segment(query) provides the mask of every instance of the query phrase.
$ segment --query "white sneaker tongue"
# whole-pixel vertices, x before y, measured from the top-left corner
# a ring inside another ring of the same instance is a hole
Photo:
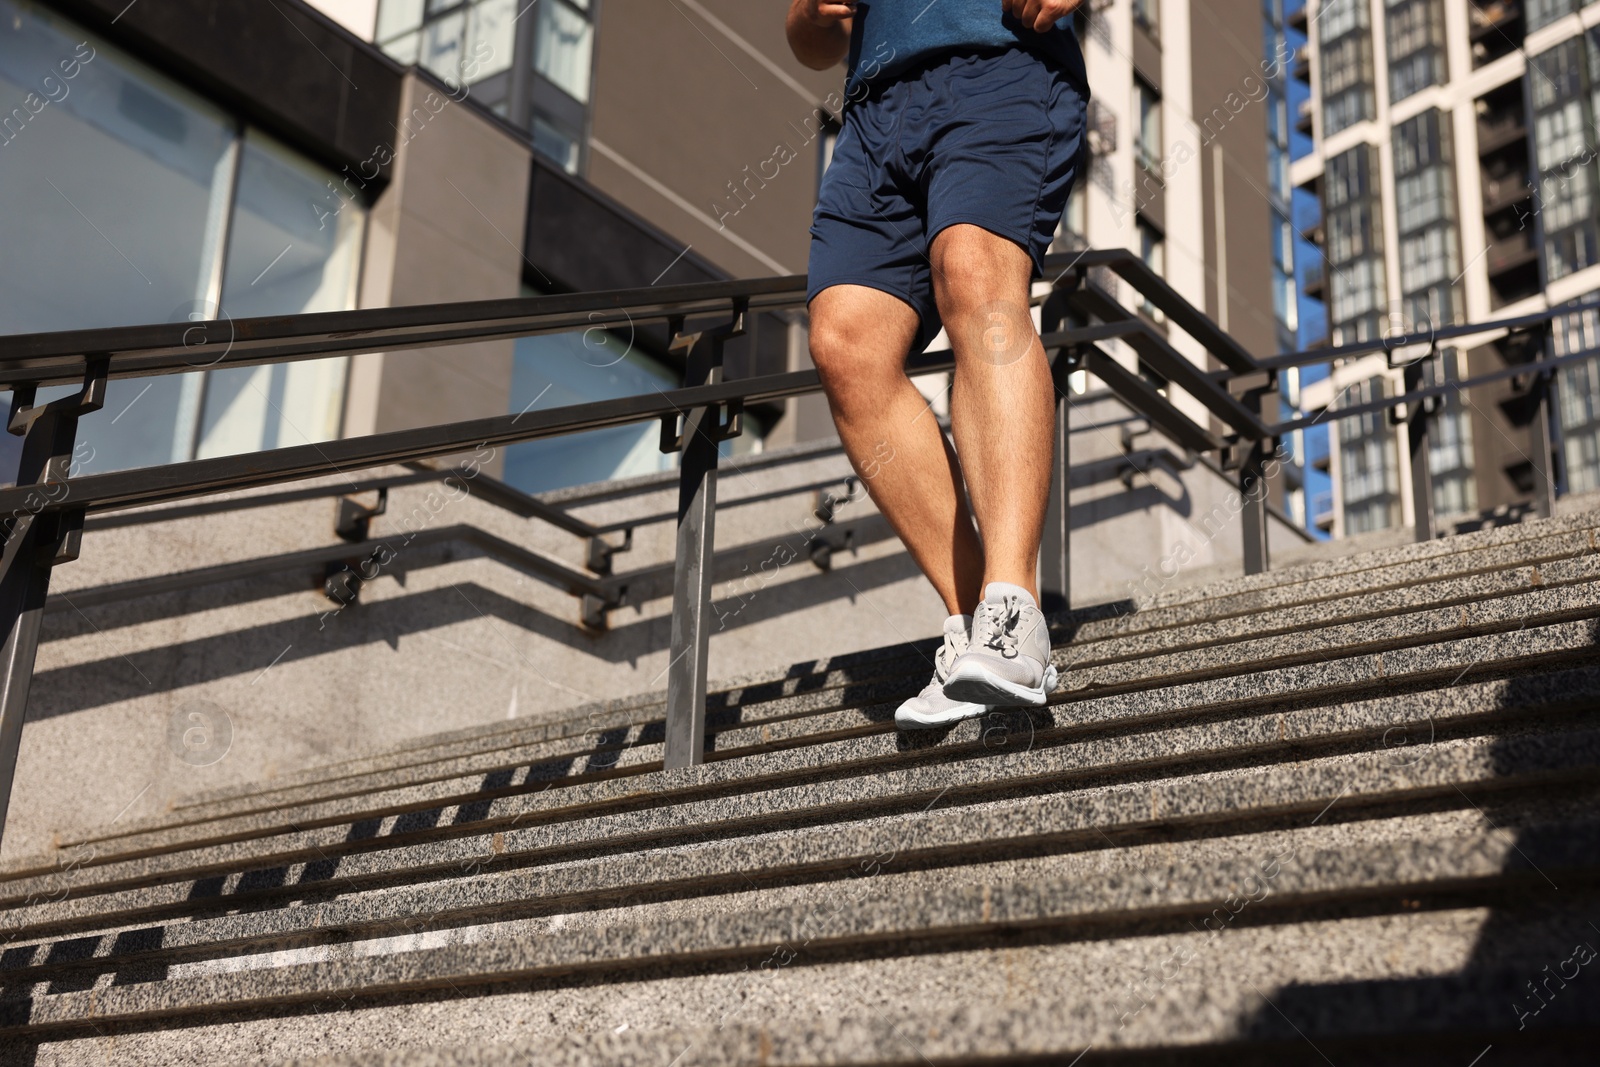
[[[970,631],[973,619],[968,615],[954,615],[947,617],[943,625],[943,634],[966,636]]]
[[[1005,597],[1012,596],[1020,598],[1023,602],[1030,606],[1037,607],[1033,597],[1027,590],[1017,585],[1001,582],[991,582],[986,586],[985,597],[987,602],[996,603],[1001,602]]]

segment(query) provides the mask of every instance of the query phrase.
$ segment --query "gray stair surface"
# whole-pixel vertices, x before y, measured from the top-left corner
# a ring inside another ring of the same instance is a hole
[[[1595,1062],[1600,1003],[1600,512],[1571,513],[1423,542],[1312,557],[1264,574],[1181,588],[1148,581],[1122,600],[1051,619],[1060,686],[1046,708],[998,712],[931,734],[897,735],[892,710],[928,681],[934,645],[925,641],[790,666],[725,683],[708,697],[706,764],[663,770],[663,693],[606,701],[548,718],[461,730],[240,788],[189,797],[158,818],[128,822],[0,867],[0,1064],[970,1064],[1555,1064]]]

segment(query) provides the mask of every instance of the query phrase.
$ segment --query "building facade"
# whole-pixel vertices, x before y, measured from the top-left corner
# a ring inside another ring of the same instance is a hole
[[[810,72],[788,55],[780,9],[725,0],[554,0],[534,6],[503,0],[289,0],[262,8],[197,0],[125,7],[110,0],[0,0],[0,87],[16,100],[0,151],[0,176],[38,207],[0,221],[6,246],[42,250],[7,265],[12,291],[0,329],[16,332],[155,321],[201,321],[804,272],[811,210],[842,105],[842,71]],[[1280,5],[1116,0],[1085,5],[1076,16],[1093,91],[1089,169],[1063,219],[1058,248],[1130,248],[1255,353],[1291,348],[1297,327],[1287,112],[1296,37]],[[79,470],[104,470],[298,444],[669,388],[681,374],[656,331],[479,343],[436,351],[379,353],[272,368],[211,371],[197,354],[195,373],[113,385],[104,411],[84,419]],[[1078,524],[1096,544],[1095,526],[1147,506],[1132,495],[1165,478],[1186,489],[1148,497],[1155,519],[1131,554],[1158,559],[1190,533],[1189,482],[1198,477],[1181,457],[1159,470],[1131,458],[1148,439],[1083,430],[1074,457],[1134,470],[1086,490]],[[490,470],[530,493],[659,471],[670,465],[647,425],[505,449]],[[832,436],[825,401],[813,396],[746,412],[746,434],[726,447],[745,453]],[[766,315],[729,352],[730,375],[807,367],[803,316]],[[1296,522],[1304,522],[1304,497],[1292,462],[1274,500]],[[1079,375],[1073,400],[1091,428],[1105,392]],[[941,415],[949,382],[920,382]],[[1175,330],[1172,343],[1199,363],[1207,354]],[[1195,400],[1174,396],[1196,419],[1209,418]],[[1120,301],[1135,295],[1103,277]],[[1263,29],[1240,39],[1240,19]],[[1107,552],[1127,539],[1105,532]]]
[[[1466,378],[1552,355],[1577,353],[1595,346],[1593,301],[1600,300],[1600,269],[1595,194],[1600,88],[1600,5],[1567,0],[1481,4],[1456,0],[1312,0],[1298,16],[1310,39],[1310,62],[1299,70],[1311,93],[1298,121],[1314,147],[1292,165],[1294,185],[1317,195],[1323,216],[1311,233],[1325,261],[1308,270],[1310,292],[1325,300],[1330,344],[1427,333],[1432,327],[1483,321],[1572,304],[1549,340],[1524,334],[1464,346],[1382,353],[1345,361],[1317,391],[1317,402],[1344,406],[1399,392],[1405,364],[1423,359],[1425,381]],[[1513,377],[1451,398],[1434,416],[1429,462],[1435,513],[1471,520],[1484,512],[1518,512],[1532,501],[1534,468],[1528,429],[1535,414],[1528,379]],[[1329,422],[1333,506],[1320,518],[1322,527],[1339,536],[1412,522],[1410,476],[1396,428],[1383,418],[1361,417]],[[1600,484],[1592,415],[1596,369],[1580,362],[1557,372],[1552,470],[1564,490],[1581,492]]]

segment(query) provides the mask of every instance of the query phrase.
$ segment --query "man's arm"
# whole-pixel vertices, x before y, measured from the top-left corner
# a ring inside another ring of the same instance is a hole
[[[824,70],[840,62],[847,53],[851,34],[855,0],[791,0],[786,23],[787,39],[793,53],[802,64],[812,69]]]

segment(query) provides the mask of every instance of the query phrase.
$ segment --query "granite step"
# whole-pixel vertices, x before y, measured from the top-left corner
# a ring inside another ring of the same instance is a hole
[[[462,884],[428,879],[264,909],[202,915],[154,926],[135,915],[102,913],[99,924],[57,937],[30,938],[15,930],[0,958],[0,990],[13,995],[22,984],[116,971],[121,977],[194,961],[233,960],[227,966],[279,966],[314,955],[339,954],[380,939],[411,944],[481,940],[490,924],[504,936],[542,937],[556,928],[603,925],[624,916],[690,917],[777,902],[801,906],[825,906],[849,880],[874,871],[890,896],[919,895],[924,881],[959,882],[978,870],[1010,871],[1013,881],[1069,875],[1083,882],[1177,860],[1209,864],[1263,848],[1259,841],[1285,839],[1320,849],[1414,841],[1494,830],[1530,835],[1541,825],[1588,823],[1600,812],[1600,783],[1587,782],[1537,796],[1507,780],[1476,801],[1463,794],[1439,796],[1431,809],[1386,816],[1400,798],[1361,790],[1383,779],[1367,772],[1346,777],[1346,794],[1291,830],[1261,829],[1284,821],[1277,810],[1239,811],[1225,823],[1191,819],[1185,830],[1109,824],[1095,836],[1038,833],[1037,805],[1011,805],[1009,825],[997,831],[994,814],[935,804],[955,822],[932,847],[884,849],[883,828],[872,823],[775,832],[526,867],[471,866],[453,873]],[[1401,756],[1394,750],[1366,751],[1363,761],[1382,768]],[[1157,843],[1114,844],[1154,835]]]
[[[1121,642],[1143,641],[1132,647],[1161,648],[1178,638],[1207,630],[1262,636],[1289,631],[1303,622],[1354,621],[1381,616],[1390,611],[1435,607],[1493,597],[1520,584],[1560,583],[1584,580],[1585,565],[1597,558],[1587,534],[1559,536],[1525,542],[1494,551],[1492,558],[1477,556],[1447,561],[1465,566],[1444,572],[1441,559],[1403,564],[1366,574],[1372,583],[1349,587],[1323,580],[1169,608],[1152,608],[1115,617],[1063,623],[1061,643],[1087,648],[1114,640]]]
[[[1482,730],[1525,728],[1593,704],[1600,668],[1581,678],[1563,674],[1503,679],[1479,685],[1194,724],[1149,735],[1122,733],[949,763],[903,767],[823,784],[791,785],[609,814],[593,812],[546,822],[514,818],[492,832],[470,832],[333,858],[317,850],[264,867],[240,860],[128,882],[78,887],[77,895],[37,895],[6,914],[8,938],[20,941],[159,919],[300,901],[319,903],[338,893],[513,868],[595,859],[722,840],[738,859],[782,865],[785,854],[801,865],[846,865],[864,858],[860,850],[819,860],[800,844],[844,834],[845,847],[880,852],[883,838],[866,826],[876,817],[903,827],[907,818],[937,806],[946,824],[929,848],[958,848],[963,855],[1012,838],[987,814],[1000,804],[1035,838],[1089,833],[1083,819],[1098,813],[1123,828],[1166,826],[1189,805],[1205,812],[1190,822],[1281,816],[1284,804],[1327,805],[1337,794],[1330,782],[1379,798],[1395,788],[1408,797],[1434,796],[1460,773],[1460,783],[1537,784],[1592,772],[1600,757],[1595,736],[1569,731],[1502,737]],[[686,876],[673,861],[657,861],[660,876],[670,882]],[[773,834],[777,853],[760,852],[751,838]],[[1273,763],[1298,759],[1287,778]],[[1063,811],[1064,795],[1079,807]]]
[[[1592,531],[1555,531],[1536,537],[1373,570],[1364,576],[1376,589],[1358,587],[1340,597],[1327,581],[1301,582],[1201,603],[1123,613],[1091,608],[1072,613],[1059,627],[1088,656],[1090,642],[1146,634],[1145,646],[1159,647],[1166,638],[1151,633],[1199,621],[1248,635],[1249,627],[1222,622],[1239,616],[1258,615],[1273,607],[1302,607],[1296,618],[1316,619],[1317,611],[1309,606],[1376,591],[1385,594],[1366,606],[1358,602],[1328,607],[1329,618],[1366,619],[1408,604],[1445,604],[1494,595],[1485,589],[1475,597],[1471,576],[1567,560],[1595,552]],[[203,814],[265,804],[280,790],[326,782],[358,792],[358,776],[424,767],[437,760],[503,752],[557,738],[586,738],[594,751],[609,752],[658,737],[661,694],[587,704],[560,721],[481,727],[426,739],[379,754],[279,777],[267,785],[221,790],[181,800],[173,815]],[[736,721],[718,713],[733,710],[750,719],[756,704],[808,692],[842,689],[876,679],[924,673],[934,643],[923,641],[792,666],[784,671],[728,683],[708,698],[711,731]],[[1462,578],[1456,586],[1435,595],[1419,582],[1438,579],[1446,565]],[[1253,631],[1260,635],[1293,629],[1299,622],[1276,622]],[[1504,589],[1519,579],[1497,572],[1496,586]],[[841,707],[855,699],[848,693],[839,694]],[[1560,580],[1545,572],[1543,581]]]
[[[1515,1005],[1532,1005],[1525,983],[1572,956],[1573,942],[1589,938],[1579,909],[1511,905],[1334,917],[1295,923],[1251,923],[1248,907],[1225,933],[1160,929],[1109,938],[933,952],[890,966],[800,953],[784,966],[671,980],[628,980],[555,988],[533,984],[466,997],[415,994],[372,1004],[328,1001],[316,1013],[239,1013],[166,1029],[106,1023],[102,1034],[15,1042],[14,1062],[42,1065],[109,1061],[195,1065],[225,1062],[321,1064],[667,1064],[844,1063],[857,1064],[997,1063],[1408,1064],[1469,1065],[1493,1044],[1492,1063],[1592,1063],[1592,1042],[1576,1057],[1571,1037],[1593,1029],[1594,995],[1575,982],[1518,1029]]]
[[[1600,530],[1600,512],[1591,511],[1566,517],[1529,520],[1516,524],[1342,556],[1323,557],[1260,573],[1221,580],[1192,587],[1159,591],[1141,597],[1140,602],[1151,608],[1165,607],[1193,601],[1205,601],[1282,584],[1302,583],[1357,574],[1396,564],[1446,558],[1462,553],[1498,548],[1559,533]]]
[[[308,1018],[253,1018],[233,1029],[215,1022],[178,1031],[184,1038],[270,1058],[302,1051],[296,1067],[486,1067],[503,1064],[723,1067],[753,1064],[1012,1064],[1256,1065],[1571,1065],[1592,1063],[1594,1022],[1600,1011],[1594,983],[1570,983],[1533,1015],[1528,983],[1574,959],[1573,943],[1594,940],[1580,906],[1513,905],[1329,918],[1298,923],[1240,923],[1222,935],[1187,928],[1087,941],[934,952],[889,967],[861,961],[835,962],[801,953],[785,968],[672,982],[626,981],[572,990],[507,990],[461,1002],[422,997]],[[144,1055],[182,1055],[173,1034],[116,1031],[117,1048]],[[367,1036],[380,1030],[392,1036],[380,1044]]]
[[[1339,675],[1354,669],[1355,678],[1343,680],[1343,686],[1366,684],[1390,685],[1434,656],[1462,640],[1477,640],[1475,663],[1506,659],[1494,646],[1504,642],[1508,651],[1524,645],[1517,639],[1529,633],[1551,635],[1576,625],[1563,644],[1576,651],[1592,643],[1583,631],[1600,611],[1590,585],[1541,589],[1492,602],[1474,614],[1464,606],[1419,616],[1434,626],[1432,646],[1395,640],[1393,619],[1302,634],[1282,662],[1258,667],[1221,648],[1175,656],[1190,677],[1177,676],[1164,690],[1211,685],[1223,691],[1267,679],[1277,681],[1276,696],[1311,696]],[[562,782],[559,763],[533,766],[520,775],[513,770],[394,788],[375,795],[362,795],[193,824],[164,825],[90,846],[83,869],[92,871],[154,853],[276,837],[288,831],[312,832],[374,820],[453,809],[456,822],[492,818],[495,809],[537,790],[555,804],[579,802],[572,797],[608,787],[612,793],[637,794],[650,787],[644,782],[604,784],[622,773],[614,768],[596,779]],[[1141,664],[1132,664],[1130,672],[1118,667],[1091,673],[1086,683],[1069,670],[1067,695],[1098,695],[1144,688],[1167,680],[1140,679]],[[830,743],[829,728],[859,733],[868,715],[859,713],[829,722],[826,716],[804,720],[805,738],[815,745]],[[1,899],[16,899],[26,879],[13,875],[0,885]],[[746,760],[719,760],[715,766],[738,765],[729,774],[760,775]],[[759,753],[768,758],[779,745],[773,731],[765,730]],[[1356,647],[1318,647],[1317,638],[1328,632]],[[321,849],[347,849],[351,835],[347,830],[344,843],[324,838]],[[636,760],[651,760],[649,749],[634,749],[624,755]],[[1123,679],[1105,680],[1110,670],[1122,670]],[[1498,629],[1486,636],[1448,638]],[[886,706],[876,713],[880,722],[889,715]],[[1362,640],[1375,630],[1378,638]]]
[[[1190,623],[1179,633],[1144,631],[1133,635],[1075,636],[1065,661],[1077,672],[1090,665],[1119,662],[1150,655],[1216,647],[1221,642],[1304,633],[1315,626],[1384,620],[1398,628],[1398,614],[1472,603],[1538,588],[1591,582],[1600,575],[1600,554],[1578,558],[1540,553],[1538,561],[1420,586],[1405,586],[1231,618]],[[516,740],[456,756],[440,750],[432,761],[346,775],[299,786],[288,785],[243,796],[182,807],[167,815],[82,840],[101,840],[132,835],[147,827],[177,824],[378,790],[399,778],[411,783],[445,779],[465,773],[499,773],[546,760],[582,761],[585,771],[620,769],[640,761],[608,755],[650,745],[657,753],[665,731],[661,719],[642,714],[623,726],[591,727],[576,748],[569,737],[554,741]],[[714,707],[707,726],[714,737],[779,710],[762,706],[792,695],[799,686],[786,685],[747,694],[736,715],[720,715]],[[836,688],[823,683],[805,687],[812,697],[835,696],[834,708],[854,707],[864,694],[879,695],[883,689],[852,689],[860,680]],[[915,668],[903,680],[907,694],[926,681]],[[717,744],[721,759],[737,747]],[[82,841],[63,841],[64,849]]]
[[[519,923],[444,947],[407,947],[402,939],[365,945],[360,952],[271,966],[178,968],[172,977],[51,992],[48,987],[0,1000],[0,1035],[11,1037],[91,1030],[122,1022],[171,1025],[188,1018],[271,1008],[304,1010],[324,1001],[449,991],[464,1011],[473,993],[517,982],[579,984],[587,977],[692,976],[807,953],[830,962],[891,959],[913,970],[920,954],[980,945],[1108,938],[1156,926],[1176,929],[1185,924],[1231,934],[1235,917],[1247,913],[1251,925],[1286,925],[1340,909],[1385,914],[1516,899],[1566,902],[1573,918],[1600,902],[1600,823],[1580,823],[1404,843],[1263,855],[1235,861],[1180,862],[1093,882],[1074,876],[1016,878],[1016,871],[972,868],[956,880],[921,878],[914,894],[901,884],[873,885],[876,875],[857,879],[831,901],[594,926],[531,929]]]
[[[598,927],[650,918],[682,919],[768,906],[825,906],[869,875],[879,897],[921,893],[923,881],[960,882],[979,869],[1014,882],[1071,876],[1086,884],[1183,864],[1220,864],[1254,856],[1433,842],[1496,831],[1524,837],[1554,825],[1583,825],[1595,820],[1600,785],[1590,783],[1544,796],[1512,789],[1387,816],[1370,804],[1342,802],[1313,818],[1297,817],[1284,829],[1261,829],[1272,821],[1257,819],[1250,828],[1212,824],[1193,827],[1193,833],[1130,845],[1095,837],[1056,849],[977,842],[959,851],[863,855],[858,862],[838,863],[823,835],[811,835],[822,850],[800,865],[793,846],[755,873],[717,842],[521,871],[486,872],[464,888],[423,882],[271,910],[243,912],[170,924],[102,927],[92,935],[9,944],[0,976],[0,995],[11,995],[28,983],[52,982],[51,992],[91,988],[99,975],[116,974],[115,981],[199,973],[206,968],[175,968],[205,960],[215,967],[282,966],[364,952],[379,939],[398,950],[480,941],[488,929],[534,938],[577,926]],[[758,855],[771,854],[769,835],[749,839]]]
[[[1538,626],[1600,614],[1600,599],[1592,582],[1600,573],[1600,556],[1553,563],[1525,578],[1514,574],[1472,579],[1457,589],[1455,582],[1436,583],[1435,589],[1459,592],[1449,607],[1403,612],[1386,598],[1355,609],[1371,616],[1355,623],[1314,625],[1315,619],[1286,618],[1288,632],[1227,642],[1227,626],[1202,625],[1191,650],[1134,657],[1134,650],[1111,656],[1102,650],[1103,666],[1088,666],[1076,660],[1079,648],[1060,650],[1056,656],[1070,700],[1073,691],[1107,692],[1229,676],[1243,669],[1259,670],[1418,645],[1462,634]],[[335,819],[357,820],[378,811],[401,810],[490,798],[548,783],[566,784],[653,771],[660,767],[660,734],[644,726],[628,747],[576,752],[556,744],[518,750],[513,761],[483,764],[475,760],[440,764],[427,776],[403,770],[361,779],[362,788],[280,794],[271,805],[223,811],[206,818],[160,818],[108,835],[85,839],[99,848],[137,851],[141,839],[153,835],[168,840],[176,829],[209,832],[213,840],[225,840],[240,825],[261,825],[263,818],[307,827]],[[776,747],[778,735],[791,735],[791,743],[820,743],[888,727],[880,713],[877,722],[854,721],[840,730],[794,735],[788,730],[764,730],[756,749],[741,749],[734,741],[741,729],[729,726],[715,739],[714,760],[725,760]],[[805,696],[805,711],[785,716],[818,726],[815,716],[840,707],[825,690]],[[899,699],[922,684],[914,677],[902,683],[863,687],[869,695]],[[1463,601],[1474,594],[1490,599]]]
[[[1190,591],[1160,590],[1134,613],[1110,604],[1057,619],[1067,686],[1047,708],[999,713],[934,734],[898,737],[888,722],[895,701],[925,680],[927,641],[735,679],[711,696],[713,758],[700,768],[660,770],[660,694],[603,702],[545,721],[453,732],[250,789],[196,798],[169,815],[11,866],[0,878],[0,1065],[105,1062],[411,1062],[894,1063],[1013,1061],[1107,1063],[1445,1062],[1472,1065],[1493,1045],[1497,1062],[1584,1062],[1600,1029],[1600,985],[1570,978],[1538,1012],[1506,1009],[1582,938],[1600,945],[1600,670],[1599,515],[1592,513],[1308,564]]]
[[[1061,649],[1054,658],[1062,669],[1061,685],[1070,690],[1094,689],[1102,691],[1164,685],[1186,680],[1227,676],[1237,672],[1324,661],[1330,657],[1422,646],[1466,634],[1504,632],[1600,615],[1600,556],[1564,564],[1552,564],[1546,569],[1561,576],[1559,584],[1545,586],[1536,574],[1516,577],[1487,598],[1413,610],[1398,606],[1392,611],[1350,622],[1328,620],[1318,624],[1315,614],[1304,618],[1286,612],[1283,620],[1301,623],[1271,635],[1228,640],[1226,626],[1196,626],[1197,635],[1211,638],[1174,652],[1129,641],[1117,650],[1117,658],[1097,664],[1080,662],[1077,648]],[[1470,579],[1486,591],[1494,588],[1494,582]],[[1127,644],[1143,646],[1135,653]],[[1455,583],[1439,583],[1449,589]]]
[[[868,750],[853,769],[831,767],[824,749],[802,747],[641,778],[611,780],[471,802],[470,806],[388,816],[359,823],[302,828],[228,842],[195,842],[178,836],[152,845],[148,854],[1,883],[11,906],[179,880],[219,880],[238,869],[258,872],[245,882],[279,890],[288,866],[301,867],[297,879],[316,882],[373,865],[363,854],[419,846],[428,854],[450,838],[468,838],[473,856],[492,835],[533,823],[567,824],[617,814],[640,818],[686,803],[724,803],[726,798],[761,789],[809,788],[822,797],[863,785],[847,771],[885,773],[884,759],[897,760],[900,741],[886,738],[880,750]],[[1288,699],[1303,703],[1451,684],[1472,671],[1479,677],[1516,668],[1536,670],[1565,658],[1594,656],[1595,625],[1586,621],[1268,672],[1248,677],[1175,686],[1161,690],[1091,699],[1050,713],[1065,714],[1063,730],[1099,732],[1163,725],[1177,718],[1275,709]],[[1052,750],[1036,741],[1042,723],[1027,717],[968,726],[979,733],[976,744],[1021,746],[1026,735],[1042,757]],[[929,774],[970,775],[994,781],[994,759],[923,763]],[[1513,678],[1510,702],[1539,691],[1539,677]],[[935,761],[942,755],[931,738],[913,752],[933,744]]]

